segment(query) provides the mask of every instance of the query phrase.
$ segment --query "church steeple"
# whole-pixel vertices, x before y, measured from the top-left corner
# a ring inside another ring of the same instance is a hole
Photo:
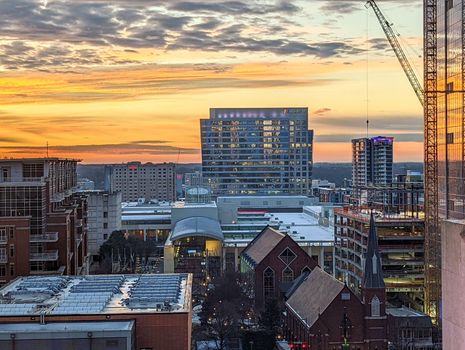
[[[384,278],[383,274],[382,269],[381,259],[378,246],[378,240],[373,212],[371,212],[370,218],[367,251],[364,270],[364,276],[362,285],[364,289],[384,289],[385,287]]]

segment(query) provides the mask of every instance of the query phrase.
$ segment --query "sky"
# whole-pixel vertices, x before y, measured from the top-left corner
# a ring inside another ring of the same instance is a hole
[[[210,107],[309,107],[309,127],[315,131],[314,162],[345,162],[351,159],[350,139],[366,136],[366,118],[370,120],[369,136],[383,135],[395,137],[394,161],[423,161],[422,108],[390,47],[372,10],[364,7],[365,0],[165,0],[0,0],[0,153],[0,157],[39,157],[50,156],[82,159],[83,163],[109,163],[131,161],[170,161],[182,163],[201,162],[199,120],[208,117]],[[379,6],[400,34],[399,39],[422,81],[422,0],[377,0]]]

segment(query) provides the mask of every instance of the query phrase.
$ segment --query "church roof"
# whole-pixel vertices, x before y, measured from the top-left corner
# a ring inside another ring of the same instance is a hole
[[[251,260],[254,265],[258,265],[285,236],[284,234],[270,227],[266,227],[263,231],[253,239],[242,253],[242,255]]]
[[[310,327],[317,321],[319,317],[338,296],[344,288],[344,284],[318,267],[315,267],[311,273],[302,281],[299,281],[300,283],[290,296],[286,303],[292,310],[298,316]]]
[[[370,219],[369,230],[368,243],[366,257],[365,262],[363,283],[362,284],[364,288],[378,289],[385,288],[384,278],[382,270],[382,266],[381,259],[379,251],[378,243],[378,239],[376,231],[376,227],[373,213],[371,213]]]

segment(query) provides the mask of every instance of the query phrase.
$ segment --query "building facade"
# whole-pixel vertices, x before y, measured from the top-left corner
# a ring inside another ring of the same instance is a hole
[[[381,257],[377,246],[378,240],[373,217],[370,218],[368,237],[367,258],[364,264],[361,298],[355,294],[347,285],[331,276],[317,267],[309,275],[304,275],[295,281],[288,294],[286,303],[285,336],[289,343],[300,345],[300,348],[304,348],[303,344],[310,349],[333,350],[333,349],[388,350],[385,284],[381,264]]]
[[[270,227],[267,227],[249,243],[240,256],[241,273],[248,278],[254,287],[255,307],[260,308],[264,308],[266,301],[271,299],[282,300],[285,293],[291,286],[293,281],[305,272],[309,273],[318,265],[290,236],[282,233]]]
[[[385,278],[388,301],[395,306],[409,305],[418,310],[423,310],[424,288],[424,222],[421,218],[407,217],[403,215],[391,214],[376,211],[375,224],[378,230],[379,250],[381,255],[383,272]],[[367,256],[367,250],[370,214],[370,210],[358,207],[349,208],[334,209],[335,231],[335,266],[336,278],[347,283],[355,291],[360,295],[363,281],[363,269]]]
[[[76,160],[71,160],[52,158],[36,159],[9,159],[0,161],[0,285],[17,277],[32,274],[40,275],[53,273],[58,274],[79,274],[85,272],[87,265],[87,199],[85,195],[76,194],[75,190],[77,183]]]
[[[18,350],[41,349],[69,349],[82,350],[93,349],[138,350],[145,349],[182,350],[191,349],[192,306],[192,276],[188,274],[145,274],[141,275],[48,276],[19,278],[0,290],[0,348]]]
[[[100,246],[110,237],[111,233],[121,229],[122,208],[121,203],[121,192],[115,192],[111,193],[104,191],[92,191],[90,192],[85,192],[88,199],[88,250],[89,254],[95,256],[99,254]]]
[[[441,298],[441,241],[448,232],[441,231],[441,220],[465,220],[465,140],[464,136],[465,120],[464,102],[465,78],[465,59],[464,50],[465,46],[464,25],[465,21],[464,2],[460,0],[424,0],[424,72],[425,100],[424,105],[425,139],[425,185],[426,231],[425,249],[426,257],[426,296],[425,311],[432,317],[435,324],[440,324],[441,300],[446,302],[445,298]]]
[[[356,190],[360,187],[370,185],[385,185],[391,183],[393,178],[393,137],[388,137],[379,136],[372,138],[352,139],[352,187]]]
[[[308,130],[308,108],[252,108],[248,109],[212,108],[210,112],[210,119],[201,119],[202,163],[202,172],[205,183],[211,186],[214,195],[300,194],[307,195],[311,187],[313,131]]]
[[[136,202],[140,199],[172,202],[176,200],[176,167],[174,163],[164,163],[160,164],[133,162],[128,163],[109,165],[105,167],[105,190],[111,192],[121,192],[123,202]]]

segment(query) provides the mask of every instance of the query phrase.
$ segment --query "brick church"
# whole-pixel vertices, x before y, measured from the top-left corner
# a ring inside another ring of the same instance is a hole
[[[370,221],[370,226],[364,271],[364,275],[361,299],[346,285],[318,267],[296,279],[293,286],[288,291],[286,304],[285,337],[291,345],[302,349],[306,348],[324,350],[384,350],[388,348],[387,331],[386,296],[376,230],[372,213]]]

